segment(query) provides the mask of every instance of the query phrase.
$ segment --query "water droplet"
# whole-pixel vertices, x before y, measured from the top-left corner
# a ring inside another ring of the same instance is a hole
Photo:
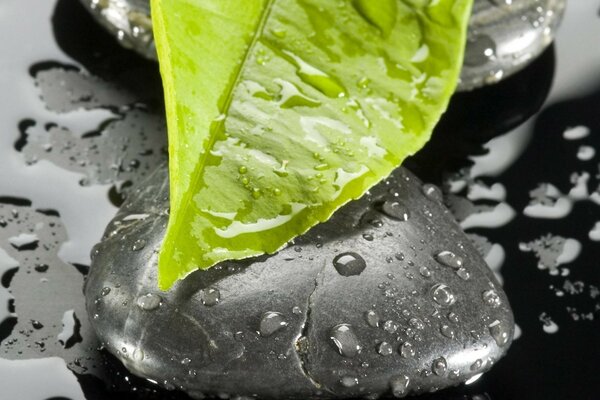
[[[446,325],[445,324],[440,327],[440,331],[442,334],[444,336],[448,338],[452,339],[455,337],[455,333],[454,328],[450,327],[452,326]]]
[[[454,369],[449,371],[448,376],[451,379],[458,379],[460,376],[460,371],[458,369]]]
[[[512,5],[515,0],[491,0],[492,3],[497,6],[503,6],[508,7]]]
[[[414,317],[409,320],[409,325],[419,330],[423,330],[425,326],[424,323],[421,319]]]
[[[431,291],[431,295],[434,301],[441,306],[447,307],[455,303],[456,299],[455,295],[453,293],[447,285],[441,283],[432,287]]]
[[[366,263],[364,259],[358,254],[353,252],[348,252],[337,255],[333,260],[333,264],[338,273],[343,276],[348,276],[359,275],[366,267]]]
[[[383,329],[387,332],[392,334],[396,332],[398,330],[399,326],[395,322],[391,320],[386,320],[383,325]]]
[[[491,324],[489,326],[489,331],[496,343],[499,347],[503,347],[508,343],[509,339],[509,332],[501,322],[496,320]]]
[[[268,337],[287,326],[288,324],[285,320],[283,314],[278,312],[268,311],[270,312],[265,312],[262,316],[259,327],[259,331],[260,335],[264,337]]]
[[[148,293],[137,298],[136,303],[140,308],[146,311],[151,311],[157,309],[162,303],[163,299],[159,295],[151,293]]]
[[[442,376],[446,374],[447,370],[447,362],[445,358],[444,357],[440,357],[436,359],[435,359],[432,364],[432,369],[433,373],[439,376]]]
[[[36,320],[31,320],[30,322],[34,329],[38,330],[43,328],[45,326],[42,323]]]
[[[419,270],[419,274],[424,277],[427,278],[431,277],[432,274],[430,270],[425,266],[421,266]]]
[[[379,326],[379,317],[375,311],[371,310],[370,310],[365,313],[365,318],[369,326],[370,326],[375,328]]]
[[[470,367],[471,372],[472,371],[476,371],[480,369],[482,367],[483,363],[481,359],[477,359]]]
[[[302,311],[300,307],[296,306],[295,305],[292,309],[292,313],[295,315],[302,315]]]
[[[285,37],[287,33],[285,29],[281,29],[281,28],[279,29],[272,29],[271,31],[275,37],[276,36],[278,38],[285,38]]]
[[[434,256],[435,260],[441,264],[445,266],[450,267],[454,269],[458,269],[462,267],[464,263],[463,259],[461,257],[450,251],[441,251]]]
[[[191,359],[186,357],[181,360],[181,364],[184,365],[188,365],[190,364],[192,360]]]
[[[373,241],[374,239],[373,235],[369,233],[366,233],[362,235],[363,239],[367,240],[368,241]]]
[[[387,342],[383,341],[385,342],[381,342],[377,347],[377,351],[379,355],[386,356],[390,355],[393,353],[393,349],[391,345]]]
[[[427,183],[422,186],[422,191],[425,196],[429,199],[437,202],[441,202],[443,199],[443,195],[441,191],[436,185]]]
[[[485,304],[493,308],[497,308],[501,305],[501,301],[500,297],[496,291],[492,289],[485,291],[482,293],[482,297]]]
[[[391,218],[402,221],[406,221],[410,218],[410,213],[407,207],[403,204],[397,200],[386,200],[381,207],[383,213]]]
[[[355,334],[351,325],[347,324],[340,324],[333,327],[330,332],[330,338],[333,342],[337,348],[340,354],[345,357],[355,357],[363,349],[359,342]]]
[[[132,246],[132,250],[135,251],[139,251],[143,249],[146,245],[146,241],[143,239],[137,239]]]
[[[382,0],[375,2],[368,0],[354,0],[352,4],[358,13],[371,25],[379,29],[384,36],[387,36],[396,24],[397,14],[397,4],[395,0]]]
[[[356,386],[359,382],[357,377],[349,376],[346,375],[341,378],[340,382],[344,387],[348,388]]]
[[[209,307],[217,305],[220,301],[220,292],[219,290],[215,288],[210,287],[200,290],[200,298],[202,302],[205,306]]]
[[[111,291],[111,288],[109,287],[104,287],[101,291],[101,295],[103,296],[107,296]]]
[[[391,391],[394,397],[403,397],[407,394],[410,381],[409,377],[405,375],[399,375],[391,378],[389,383]]]
[[[306,83],[312,86],[327,96],[332,98],[336,98],[345,96],[345,89],[339,82],[322,71],[307,63],[299,57],[288,51],[284,51],[284,53],[293,59],[297,67],[297,75]]]
[[[371,226],[375,228],[381,228],[384,224],[379,217],[381,215],[373,211],[368,211],[361,217],[361,221],[360,222],[362,226],[367,225]]]
[[[399,348],[399,352],[402,357],[406,358],[410,358],[414,357],[415,353],[413,346],[410,342],[404,342]]]
[[[141,349],[137,348],[133,351],[132,356],[133,360],[139,362],[143,360],[145,356],[144,353],[145,352]]]
[[[466,280],[470,279],[470,273],[466,268],[462,267],[457,270],[456,271],[456,275],[460,277],[461,279]]]
[[[459,318],[457,314],[453,312],[450,312],[447,316],[448,320],[452,322],[457,323],[459,322]]]
[[[48,271],[49,267],[49,265],[47,264],[36,264],[34,268],[35,271],[37,272],[44,273]]]
[[[466,65],[474,67],[483,65],[487,63],[495,56],[496,50],[496,43],[490,36],[483,34],[470,38],[467,42],[467,47],[465,52],[464,63]]]
[[[363,89],[369,88],[368,87],[371,82],[370,79],[366,77],[363,77],[357,81],[357,87]]]

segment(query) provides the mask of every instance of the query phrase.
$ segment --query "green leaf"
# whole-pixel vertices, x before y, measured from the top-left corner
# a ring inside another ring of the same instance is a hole
[[[206,269],[226,259],[240,259],[276,251],[293,238],[330,217],[337,208],[364,193],[424,145],[454,91],[462,61],[467,23],[472,0],[152,0],[152,16],[165,93],[169,135],[171,212],[166,234],[159,256],[159,286],[164,290],[198,268]]]

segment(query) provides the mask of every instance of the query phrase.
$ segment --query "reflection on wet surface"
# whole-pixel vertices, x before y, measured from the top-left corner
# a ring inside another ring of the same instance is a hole
[[[27,200],[0,198],[0,221],[2,225],[0,232],[0,254],[2,265],[2,284],[8,295],[9,315],[4,315],[2,326],[2,357],[10,359],[20,359],[58,356],[64,358],[70,369],[79,373],[96,370],[97,360],[97,343],[87,321],[81,289],[87,267],[71,265],[63,262],[57,255],[58,250],[66,239],[66,232],[57,213],[52,210],[35,210]]]

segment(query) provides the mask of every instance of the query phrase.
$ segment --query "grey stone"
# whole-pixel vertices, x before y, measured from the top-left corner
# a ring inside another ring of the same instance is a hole
[[[473,10],[469,25],[467,46],[460,82],[458,86],[459,91],[471,90],[486,85],[495,83],[512,75],[527,66],[551,44],[564,14],[566,0],[474,0]],[[156,59],[156,51],[152,34],[152,25],[150,13],[149,0],[80,0],[90,10],[98,22],[114,35],[124,47],[130,48],[147,58]]]
[[[204,394],[223,394],[269,398],[341,398],[429,392],[460,383],[488,370],[507,350],[513,338],[514,319],[506,296],[475,248],[437,197],[427,196],[420,181],[402,167],[360,199],[347,204],[328,221],[317,226],[278,253],[245,261],[225,262],[208,270],[195,272],[168,292],[160,292],[156,285],[157,254],[168,218],[168,173],[164,164],[131,194],[92,253],[93,263],[84,289],[92,325],[104,345],[134,373],[170,388],[179,388],[199,398]],[[358,255],[367,266],[353,269],[353,274],[340,273],[333,261],[344,253],[350,253],[354,264]],[[385,201],[397,202],[410,212],[407,221],[386,215]],[[453,252],[462,261],[460,270],[435,260],[441,251]],[[364,215],[378,213],[378,224],[366,223]],[[135,243],[142,238],[146,245],[134,251]],[[456,272],[467,268],[468,280]]]
[[[468,37],[463,66],[458,87],[459,91],[469,90],[500,81],[520,71],[534,60],[552,43],[564,13],[566,0],[475,0],[468,30]]]
[[[131,49],[143,56],[150,59],[156,59],[156,50],[152,30],[152,24],[150,12],[150,0],[81,0],[81,2],[101,25],[116,38],[123,47]]]

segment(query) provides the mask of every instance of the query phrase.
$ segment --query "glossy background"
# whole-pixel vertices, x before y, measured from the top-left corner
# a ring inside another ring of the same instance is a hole
[[[107,355],[94,350],[98,345],[86,329],[85,315],[77,311],[81,304],[80,289],[91,249],[129,188],[165,156],[160,83],[157,66],[118,46],[91,18],[76,0],[3,0],[0,6],[0,168],[0,217],[15,219],[10,232],[0,229],[0,311],[0,399],[156,399],[187,398],[182,394],[158,391],[129,375]],[[405,164],[424,180],[446,187],[448,203],[467,229],[497,246],[488,260],[501,275],[521,332],[505,359],[475,383],[426,397],[434,399],[600,399],[598,368],[600,361],[600,241],[595,240],[594,226],[600,219],[600,205],[594,201],[593,193],[600,190],[600,155],[576,156],[583,145],[600,151],[600,0],[570,0],[556,43],[526,70],[496,86],[457,95],[428,147]],[[549,234],[580,243],[580,251],[567,251],[553,242],[561,261],[569,261],[555,268],[539,270],[536,256],[522,245]],[[551,208],[561,196],[571,203],[572,210],[560,218],[529,217],[523,212],[534,200],[529,193],[543,183],[553,184],[563,195],[536,197]],[[63,346],[56,339],[65,329],[61,320],[70,309],[76,313],[81,326],[72,330],[72,346]],[[506,193],[467,198],[468,188],[492,187],[500,183]],[[32,228],[39,243],[18,249],[12,239]],[[563,133],[573,126],[590,133],[579,140],[565,140]],[[42,231],[38,223],[54,224],[54,230]],[[30,337],[45,336],[43,349]],[[578,184],[588,192],[568,192]],[[39,272],[36,266],[47,263],[48,271]],[[41,322],[45,327],[37,330],[31,320]],[[52,141],[52,149],[42,146]]]

